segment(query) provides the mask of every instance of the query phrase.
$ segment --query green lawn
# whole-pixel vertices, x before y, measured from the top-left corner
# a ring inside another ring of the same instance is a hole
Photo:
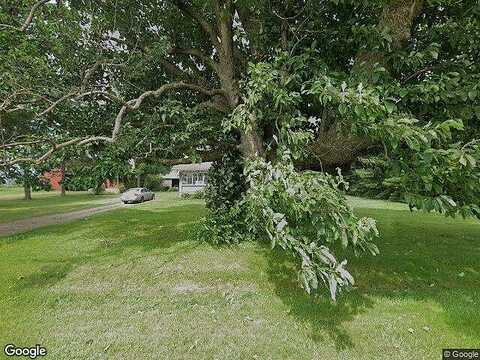
[[[27,201],[23,200],[23,189],[15,187],[0,187],[0,223],[3,223],[15,220],[28,218],[36,216],[55,214],[68,212],[83,209],[100,206],[106,202],[114,199],[113,195],[93,195],[86,192],[67,192],[67,196],[61,197],[59,192],[34,192],[32,195],[33,200]]]
[[[337,305],[332,305],[325,294],[316,298],[306,295],[296,284],[289,260],[265,247],[250,243],[229,247],[217,247],[194,241],[189,235],[190,225],[205,213],[200,200],[178,200],[174,194],[165,193],[160,196],[161,201],[117,210],[88,219],[7,238],[0,239],[0,344],[32,345],[39,343],[47,347],[51,359],[371,359],[440,359],[442,347],[479,347],[480,341],[480,222],[457,220],[405,211],[402,205],[352,199],[358,213],[377,217],[382,237],[378,242],[382,255],[352,261],[349,265],[357,280],[357,288],[340,296]]]

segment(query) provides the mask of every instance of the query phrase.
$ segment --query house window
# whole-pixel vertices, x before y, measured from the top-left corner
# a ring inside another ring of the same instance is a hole
[[[191,185],[193,183],[193,179],[191,174],[185,174],[187,175],[183,175],[182,180],[182,182],[186,185]]]
[[[184,185],[206,185],[208,181],[206,173],[200,172],[199,173],[195,173],[185,174],[182,176],[182,181]]]
[[[204,183],[204,174],[202,173],[198,173],[197,175],[197,179],[196,184],[199,185],[203,185]]]

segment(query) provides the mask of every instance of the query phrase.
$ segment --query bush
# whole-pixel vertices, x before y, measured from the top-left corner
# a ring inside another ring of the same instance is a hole
[[[356,196],[389,200],[394,201],[400,201],[402,198],[401,179],[387,176],[387,172],[389,165],[383,156],[373,156],[366,158],[360,158],[355,165],[351,175],[347,178],[350,184],[349,194]]]
[[[246,190],[246,184],[243,172],[244,165],[239,152],[231,152],[224,155],[220,161],[215,161],[208,174],[208,184],[205,190],[205,195],[206,205],[209,210],[216,212],[223,208],[223,209],[227,210],[233,206],[240,199]]]
[[[126,191],[126,188],[124,184],[120,183],[119,185],[118,183],[118,189],[120,193],[122,193]]]
[[[203,190],[198,190],[200,191],[195,191],[197,192],[192,193],[191,198],[196,199],[204,199],[205,197],[205,191]]]
[[[255,239],[249,235],[247,225],[244,219],[246,220],[245,207],[239,206],[233,206],[227,209],[223,207],[216,211],[210,210],[208,215],[198,227],[197,238],[215,244],[237,244],[244,241]]]
[[[96,186],[94,179],[90,176],[84,176],[80,175],[74,176],[68,176],[68,174],[65,180],[65,187],[67,191],[86,191]]]
[[[162,187],[163,189],[164,187],[162,184],[162,177],[158,175],[146,175],[144,181],[144,186],[152,191],[162,191]]]
[[[205,192],[202,190],[197,191],[192,193],[182,193],[181,196],[182,199],[204,199],[205,195]]]
[[[182,193],[181,195],[181,199],[190,199],[192,196],[192,194],[188,193]]]

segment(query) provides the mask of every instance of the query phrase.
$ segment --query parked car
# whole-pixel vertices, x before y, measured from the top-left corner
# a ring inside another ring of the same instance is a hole
[[[155,194],[151,191],[145,188],[131,188],[126,191],[122,194],[120,198],[122,202],[126,204],[129,203],[133,203],[142,202],[150,200],[152,200],[155,198]]]

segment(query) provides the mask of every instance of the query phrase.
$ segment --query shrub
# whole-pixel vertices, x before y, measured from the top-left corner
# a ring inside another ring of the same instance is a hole
[[[362,197],[386,199],[387,200],[398,201],[402,199],[401,179],[387,175],[388,171],[389,165],[386,159],[382,156],[372,156],[367,158],[360,158],[355,165],[351,175],[348,178],[350,183],[349,194]]]
[[[200,191],[195,191],[197,192],[192,193],[191,198],[196,199],[204,199],[205,197],[205,191],[203,190],[198,190]]]
[[[197,191],[192,193],[182,193],[181,196],[182,199],[204,199],[205,195],[205,192],[202,190]]]
[[[144,181],[144,186],[152,191],[161,191],[164,187],[162,184],[162,177],[158,175],[146,175]]]
[[[226,210],[230,208],[239,200],[245,192],[246,188],[245,178],[243,174],[243,162],[239,153],[237,152],[231,152],[224,155],[221,160],[214,162],[208,174],[208,184],[205,190],[205,195],[206,205],[209,210],[216,212],[223,207]]]
[[[254,240],[249,235],[248,229],[245,221],[246,215],[244,212],[246,209],[238,204],[227,209],[228,208],[223,207],[217,210],[209,210],[209,213],[198,228],[197,235],[199,239],[207,241],[214,244],[236,244],[248,240]]]
[[[182,193],[181,195],[181,199],[190,199],[192,197],[190,193]]]

